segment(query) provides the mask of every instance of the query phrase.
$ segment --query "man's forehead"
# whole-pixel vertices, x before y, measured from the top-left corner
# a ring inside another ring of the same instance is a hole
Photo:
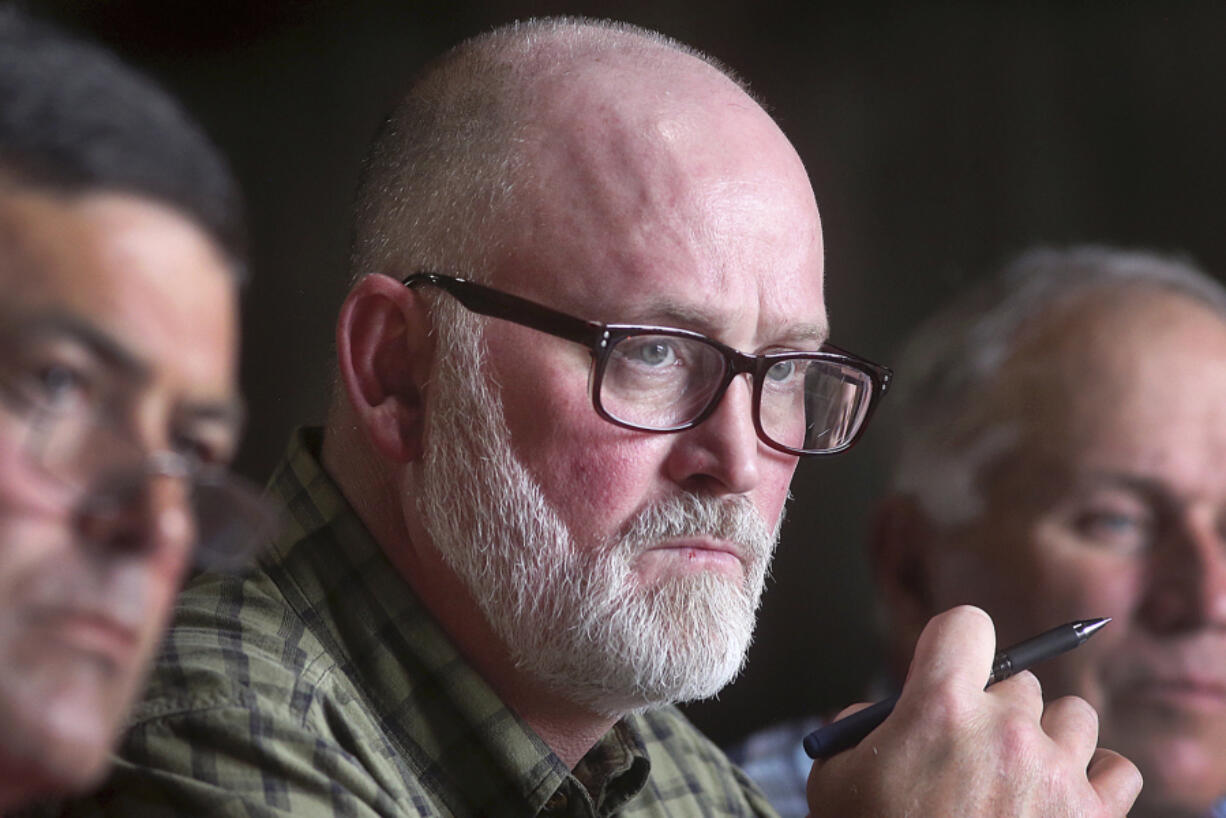
[[[681,326],[723,338],[735,324],[739,343],[819,343],[827,335],[822,290],[822,240],[815,200],[800,158],[772,120],[734,81],[690,54],[659,48],[599,53],[596,58],[549,61],[533,82],[533,102],[524,131],[524,164],[517,170],[515,207],[503,221],[505,232],[490,269],[491,283],[586,318],[610,322]]]
[[[542,156],[567,161],[581,160],[582,167],[610,161],[621,165],[624,172],[649,170],[673,149],[681,160],[698,145],[717,147],[732,136],[754,143],[771,142],[777,138],[777,129],[772,120],[744,90],[711,66],[691,56],[669,52],[638,63],[624,54],[574,66],[571,70],[553,73],[536,80],[525,136],[529,142],[539,144]],[[761,155],[742,156],[747,167],[761,162]]]
[[[759,326],[759,335],[768,336],[775,342],[786,340],[817,345],[828,339],[829,331],[824,305],[820,299],[807,301],[799,292],[781,299],[764,293],[752,300],[734,298],[719,289],[701,293],[643,293],[638,297],[622,298],[615,301],[613,307],[618,314],[608,322],[656,324],[692,329],[713,336],[721,335],[727,328],[751,319]]]
[[[769,141],[756,139],[757,157],[747,159],[748,147],[721,142],[716,132],[693,130],[684,136],[666,132],[672,121],[658,120],[654,132],[612,125],[593,135],[578,127],[548,136],[521,182],[522,200],[507,243],[523,255],[550,255],[575,274],[590,266],[647,279],[656,274],[682,273],[687,265],[707,269],[712,277],[750,271],[767,279],[799,270],[813,277],[820,292],[822,247],[820,225],[807,174],[782,135],[772,128]]]
[[[1226,323],[1220,314],[1183,295],[1146,288],[1129,288],[1095,295],[1044,317],[999,371],[989,397],[995,416],[1011,418],[1024,432],[1018,454],[1029,452],[1066,465],[1069,469],[1153,475],[1166,474],[1220,473],[1219,462],[1226,454]]]
[[[1025,390],[1041,384],[1070,397],[1085,396],[1091,400],[1103,401],[1105,393],[1118,394],[1145,387],[1144,375],[1160,381],[1165,372],[1226,362],[1219,353],[1226,348],[1226,315],[1186,295],[1149,284],[1098,287],[1056,306],[1025,326],[1002,368],[1003,380]]]
[[[126,373],[144,383],[165,378],[186,400],[214,407],[237,407],[236,367],[237,295],[235,278],[213,244],[194,224],[156,203],[119,194],[100,193],[66,198],[33,190],[0,196],[0,281],[5,287],[5,320],[22,327],[28,340],[63,340],[78,344],[116,371]]]

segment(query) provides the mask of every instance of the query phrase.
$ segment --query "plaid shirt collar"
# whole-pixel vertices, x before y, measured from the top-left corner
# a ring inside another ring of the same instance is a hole
[[[384,715],[384,730],[402,758],[410,759],[422,780],[458,814],[522,815],[526,805],[532,813],[578,799],[587,803],[591,814],[608,815],[643,789],[650,769],[638,716],[625,717],[592,748],[572,774],[535,733],[506,706],[460,654],[400,576],[319,463],[320,429],[304,429],[295,434],[286,458],[270,482],[270,492],[283,503],[289,515],[283,533],[261,563],[291,605],[326,646],[374,711]]]

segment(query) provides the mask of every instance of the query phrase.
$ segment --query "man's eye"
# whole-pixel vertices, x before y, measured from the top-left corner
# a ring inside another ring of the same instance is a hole
[[[58,415],[67,414],[87,404],[90,400],[92,386],[90,378],[82,371],[73,366],[57,363],[45,363],[31,366],[21,375],[18,386],[21,395],[31,410]]]
[[[1152,536],[1152,524],[1148,516],[1128,512],[1101,509],[1083,511],[1074,520],[1074,527],[1083,538],[1102,545],[1122,550],[1138,550],[1147,546]]]
[[[235,443],[235,435],[221,429],[214,429],[209,423],[202,426],[176,432],[173,438],[173,450],[201,464],[227,466],[234,455]]]
[[[672,345],[663,341],[650,341],[639,344],[632,350],[631,357],[637,361],[653,367],[672,365],[676,360],[676,354]]]
[[[796,371],[797,365],[795,361],[781,361],[770,366],[766,373],[766,377],[774,381],[779,382],[785,381],[792,377]]]
[[[174,451],[200,464],[213,463],[219,461],[219,456],[215,449],[205,441],[186,436],[179,436],[174,443]]]

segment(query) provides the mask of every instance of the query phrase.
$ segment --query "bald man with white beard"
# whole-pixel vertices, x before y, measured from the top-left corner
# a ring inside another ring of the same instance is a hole
[[[763,795],[671,705],[717,693],[740,669],[797,458],[839,452],[854,443],[888,382],[888,370],[830,346],[823,295],[822,234],[813,192],[799,157],[769,116],[722,67],[676,42],[626,25],[559,19],[508,26],[461,44],[423,72],[375,141],[359,196],[352,286],[336,324],[339,388],[325,429],[300,431],[271,486],[296,521],[248,579],[203,575],[185,592],[173,634],[112,781],[82,812],[265,815],[771,815]],[[1124,815],[1141,782],[1123,757],[1096,748],[1095,713],[1077,698],[1044,705],[1033,676],[982,689],[994,647],[991,620],[966,607],[937,616],[918,645],[912,677],[878,751],[854,750],[814,768],[810,796],[814,815]]]

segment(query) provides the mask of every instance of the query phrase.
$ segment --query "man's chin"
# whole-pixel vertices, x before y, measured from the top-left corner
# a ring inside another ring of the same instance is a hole
[[[607,637],[600,647],[615,650],[602,672],[589,674],[588,678],[599,679],[601,700],[607,713],[638,712],[672,704],[711,698],[728,685],[741,671],[752,631],[754,617],[732,582],[725,578],[702,574],[672,578],[664,589],[657,587],[655,592],[671,598],[641,619],[622,622],[606,631]],[[711,603],[723,596],[725,605]],[[740,627],[728,628],[732,622],[741,623]],[[619,614],[611,614],[609,620],[617,619]]]
[[[99,784],[111,767],[112,753],[112,741],[89,740],[77,735],[65,736],[56,734],[52,731],[43,731],[38,737],[26,734],[25,738],[43,742],[34,746],[22,742],[23,746],[17,746],[18,737],[12,734],[6,735],[0,743],[0,775],[5,778],[3,790],[11,794],[19,794],[19,801],[29,801],[87,793]]]
[[[1129,814],[1130,818],[1203,818],[1218,814],[1211,811],[1219,799],[1208,797],[1199,798],[1191,797],[1187,792],[1155,791],[1150,789],[1147,778],[1141,793]]]
[[[78,689],[70,685],[51,692],[36,703],[7,701],[2,709],[6,714],[4,731],[0,738],[0,751],[6,768],[25,770],[29,788],[45,793],[60,794],[80,793],[96,785],[109,769],[113,748],[121,728],[122,714],[94,688]]]
[[[578,697],[578,703],[596,713],[614,719],[618,719],[629,714],[639,714],[674,705],[713,698],[739,675],[739,668],[735,671],[722,675],[717,679],[708,679],[705,685],[692,679],[683,685],[657,688],[653,690],[600,688],[586,691]],[[573,687],[568,693],[574,694]]]
[[[1161,738],[1150,735],[1139,737],[1130,742],[1123,738],[1113,741],[1109,736],[1099,740],[1102,745],[1119,751],[1139,766],[1145,781],[1144,786],[1132,815],[1174,817],[1208,815],[1213,804],[1226,797],[1226,755],[1192,738]]]

